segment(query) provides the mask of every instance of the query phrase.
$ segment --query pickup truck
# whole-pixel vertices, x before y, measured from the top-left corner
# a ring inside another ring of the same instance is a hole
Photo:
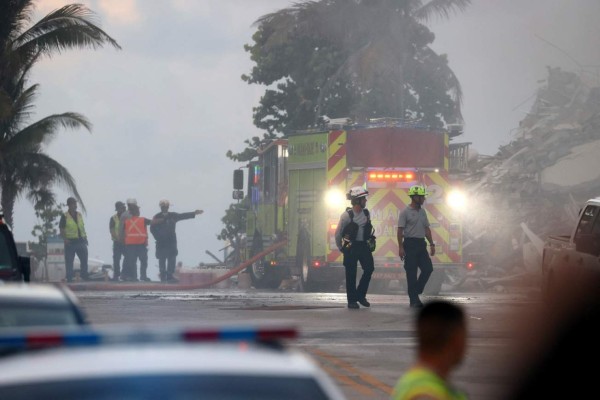
[[[570,235],[558,236],[548,236],[545,242],[542,257],[542,294],[545,300],[549,301],[558,292],[563,290],[562,286],[568,285],[567,282],[571,282],[579,277],[583,279],[589,273],[600,274],[600,197],[588,200],[579,215],[579,220]]]
[[[4,223],[3,215],[0,211],[0,281],[20,281],[29,282],[30,278],[30,258],[18,255],[16,246],[12,232],[9,227],[9,226]]]

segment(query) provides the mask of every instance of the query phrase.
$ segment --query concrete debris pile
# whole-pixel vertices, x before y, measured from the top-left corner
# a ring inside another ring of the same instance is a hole
[[[491,264],[508,269],[520,267],[539,272],[541,257],[540,245],[547,235],[569,234],[575,223],[579,209],[588,198],[600,196],[600,88],[597,82],[590,81],[586,75],[564,71],[559,68],[548,68],[548,76],[527,116],[521,121],[514,140],[506,146],[501,147],[496,155],[491,157],[481,157],[471,162],[470,171],[465,180],[466,189],[472,194],[475,202],[474,211],[465,224],[469,245],[464,251],[483,254]]]

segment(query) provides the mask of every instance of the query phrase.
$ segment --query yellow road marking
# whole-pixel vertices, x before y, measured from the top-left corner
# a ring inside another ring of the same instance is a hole
[[[316,356],[325,360],[339,368],[343,369],[351,374],[358,376],[359,378],[373,387],[378,389],[388,394],[392,393],[393,388],[385,383],[379,380],[373,376],[359,371],[350,364],[336,357],[321,350],[317,349],[308,350]],[[359,383],[355,383],[350,386],[354,387],[354,385]]]

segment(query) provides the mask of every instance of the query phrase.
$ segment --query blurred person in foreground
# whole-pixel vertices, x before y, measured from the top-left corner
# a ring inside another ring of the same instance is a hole
[[[511,350],[513,364],[506,367],[511,384],[505,392],[499,394],[498,399],[572,399],[595,398],[595,381],[598,377],[598,369],[594,367],[600,358],[600,294],[600,271],[592,270],[574,272],[565,268],[565,273],[559,277],[553,292],[547,294],[545,302],[521,312],[515,322],[516,342]]]
[[[392,393],[391,400],[415,400],[420,399],[443,400],[467,400],[466,395],[452,387],[449,381],[449,375],[462,361],[466,352],[467,340],[467,328],[465,316],[462,308],[455,304],[445,301],[432,301],[425,304],[419,311],[416,318],[417,350],[417,360],[399,380]]]
[[[78,258],[80,263],[80,278],[85,281],[89,280],[88,271],[88,241],[83,218],[81,214],[77,210],[77,200],[73,197],[69,197],[66,202],[68,209],[61,217],[59,223],[59,227],[60,233],[64,241],[64,252],[66,272],[66,282],[72,282],[74,273],[74,264],[75,254]]]
[[[182,220],[195,218],[195,216],[203,213],[203,210],[197,210],[190,212],[183,213],[169,212],[170,202],[164,198],[158,203],[161,211],[154,216],[152,225],[150,229],[152,234],[156,241],[156,257],[159,262],[159,272],[161,282],[176,283],[178,282],[174,276],[176,264],[176,258],[178,254],[176,230],[176,223]]]

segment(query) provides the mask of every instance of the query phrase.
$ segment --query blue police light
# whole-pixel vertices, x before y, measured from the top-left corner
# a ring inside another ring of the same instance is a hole
[[[269,326],[263,327],[241,326],[231,326],[218,328],[199,328],[165,329],[137,328],[93,330],[56,331],[24,330],[0,333],[0,350],[20,350],[59,347],[91,346],[115,344],[182,343],[246,341],[251,342],[264,342],[277,341],[296,338],[298,334],[296,327],[285,327]]]

